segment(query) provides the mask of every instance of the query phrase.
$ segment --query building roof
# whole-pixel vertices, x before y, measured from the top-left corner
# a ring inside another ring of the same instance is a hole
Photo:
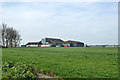
[[[39,42],[29,42],[25,45],[37,45],[42,44],[41,41]]]
[[[60,39],[52,38],[45,38],[46,40],[46,42],[53,43],[53,44],[60,43],[64,43],[64,41]]]
[[[55,38],[46,38],[46,40],[51,40],[58,41],[65,42],[63,40]]]
[[[74,41],[69,40],[64,42],[65,44],[68,43],[68,44],[73,43],[74,44],[78,43],[82,43],[84,42]]]

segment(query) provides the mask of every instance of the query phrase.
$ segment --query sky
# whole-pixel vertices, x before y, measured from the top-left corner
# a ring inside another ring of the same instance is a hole
[[[0,0],[0,2],[119,2],[119,0]]]
[[[48,37],[55,38],[59,38],[65,40],[72,40],[79,41],[83,42],[87,44],[118,44],[118,3],[116,2],[2,2],[2,22],[7,24],[8,26],[13,27],[19,31],[22,39],[21,44],[26,44],[27,42],[34,41],[40,41],[42,37],[43,38]]]

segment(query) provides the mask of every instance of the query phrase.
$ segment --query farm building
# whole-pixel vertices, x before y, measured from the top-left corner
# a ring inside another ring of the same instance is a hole
[[[71,40],[64,42],[63,46],[64,45],[67,45],[69,47],[84,47],[84,43],[77,41],[69,41]]]
[[[63,47],[62,43],[56,43],[56,47]]]
[[[54,38],[43,38],[41,41],[37,42],[29,42],[24,46],[29,47],[84,47],[84,43],[77,41],[72,41],[68,40],[70,41],[66,41],[64,42],[63,40]]]
[[[62,43],[63,47],[72,47],[71,43],[63,43],[63,45]]]
[[[26,45],[21,45],[21,47],[26,47]]]
[[[62,43],[64,43],[64,41],[60,39],[52,38],[43,38],[41,42],[42,42],[43,45],[48,45],[48,44],[52,47],[56,47],[56,44],[61,43],[59,45]]]
[[[28,42],[26,45],[26,47],[40,47],[41,43],[42,45],[41,41],[39,42]]]
[[[51,47],[51,45],[47,44],[43,45],[40,45],[40,47]]]

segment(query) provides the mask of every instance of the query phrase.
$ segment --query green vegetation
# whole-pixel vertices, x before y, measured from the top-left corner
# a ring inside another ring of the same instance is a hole
[[[3,74],[3,78],[25,78],[29,79],[36,78],[35,74],[33,74],[33,70],[32,66],[24,63],[18,64],[19,63],[15,64],[14,64],[11,62],[7,62],[9,63],[6,62],[4,63],[3,64],[2,68]]]
[[[48,48],[3,48],[2,51],[3,51],[2,56],[3,66],[7,65],[6,64],[6,62],[8,62],[12,61],[13,65],[16,66],[20,65],[21,64],[27,64],[27,65],[31,64],[34,69],[34,73],[36,73],[42,71],[43,71],[43,74],[53,76],[55,76],[63,78],[117,78],[118,76],[118,48],[114,48],[96,47],[65,47],[67,48],[63,47],[57,48],[52,47]],[[5,68],[10,72],[5,72],[3,68],[3,78],[5,78],[9,76],[4,73],[9,73],[12,71],[4,67]],[[51,73],[52,71],[52,75],[48,74]],[[25,72],[26,73],[28,70],[25,71]],[[30,72],[32,71],[30,70],[29,70]],[[22,73],[21,71],[20,74]],[[18,72],[17,74],[19,75]],[[17,67],[16,69],[18,69]],[[18,71],[19,73],[19,70]]]

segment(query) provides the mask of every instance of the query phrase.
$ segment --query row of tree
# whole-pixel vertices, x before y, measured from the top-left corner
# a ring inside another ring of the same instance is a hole
[[[15,47],[19,46],[21,40],[22,40],[20,35],[18,31],[12,27],[8,27],[6,23],[5,25],[4,23],[0,26],[2,26],[1,29],[1,34],[2,42],[2,46],[7,47]]]

